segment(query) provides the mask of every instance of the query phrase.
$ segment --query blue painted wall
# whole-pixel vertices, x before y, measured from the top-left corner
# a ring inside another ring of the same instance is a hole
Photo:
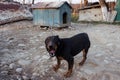
[[[69,26],[71,22],[71,9],[67,4],[63,4],[60,8],[56,9],[33,9],[33,21],[34,25],[47,26],[49,26],[52,27],[50,26],[59,27]],[[65,24],[63,24],[63,15],[66,11],[67,15],[67,23]]]
[[[33,15],[34,19],[33,17],[33,22],[35,25],[48,26],[52,26],[56,24],[54,23],[60,23],[59,14],[59,10],[57,9],[36,9],[33,11]]]

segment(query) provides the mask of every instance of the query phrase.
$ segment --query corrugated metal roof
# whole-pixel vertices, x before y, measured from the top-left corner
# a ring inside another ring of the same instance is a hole
[[[68,6],[69,5],[70,8],[72,8],[66,1],[63,1],[59,2],[40,2],[33,5],[32,8],[45,9],[54,8],[58,8],[61,7],[65,2]]]

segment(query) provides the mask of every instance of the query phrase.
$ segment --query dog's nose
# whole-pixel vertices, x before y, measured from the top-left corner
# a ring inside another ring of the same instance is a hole
[[[50,44],[49,48],[53,48],[52,44],[51,46]]]

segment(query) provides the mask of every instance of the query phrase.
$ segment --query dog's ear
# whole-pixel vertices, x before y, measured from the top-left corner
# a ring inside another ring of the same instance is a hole
[[[44,42],[45,42],[46,45],[47,42],[47,37]]]
[[[59,35],[56,35],[57,39],[57,40],[58,43],[56,44],[60,45],[60,40]]]
[[[48,38],[50,37],[47,37],[44,42],[46,43],[44,44],[47,44]]]

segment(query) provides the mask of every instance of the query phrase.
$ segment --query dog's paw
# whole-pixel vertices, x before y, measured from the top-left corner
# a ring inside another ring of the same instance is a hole
[[[66,76],[66,78],[71,76],[71,71],[70,73],[69,71],[65,73],[64,76],[65,78]]]
[[[81,62],[80,61],[79,66],[81,66],[85,63],[83,62]]]
[[[57,71],[59,67],[60,66],[57,65],[53,66],[53,69],[56,73]]]

